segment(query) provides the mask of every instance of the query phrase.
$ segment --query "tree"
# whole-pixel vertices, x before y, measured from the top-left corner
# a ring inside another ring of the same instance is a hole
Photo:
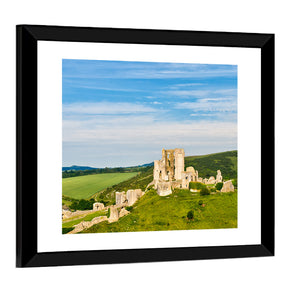
[[[220,191],[221,190],[223,186],[223,182],[218,182],[215,187],[217,191],[218,189]]]
[[[190,221],[191,220],[194,218],[194,214],[192,210],[187,213],[187,217]]]

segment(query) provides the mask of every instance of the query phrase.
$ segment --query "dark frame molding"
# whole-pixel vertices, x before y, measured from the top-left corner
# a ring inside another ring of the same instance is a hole
[[[166,30],[134,29],[100,28],[26,25],[18,25],[16,29],[17,35],[16,64],[17,102],[17,158],[17,198],[16,267],[27,267],[78,265],[145,262],[232,258],[274,256],[275,222],[274,191],[274,158],[275,154],[274,141],[274,96],[274,78],[275,66],[274,51],[275,34],[241,33],[190,31]],[[38,155],[37,146],[37,108],[38,104],[37,93],[37,44],[38,40],[52,41],[86,42],[180,45],[229,47],[238,47],[261,48],[261,173],[273,174],[264,182],[269,188],[261,190],[261,244],[251,245],[164,248],[81,251],[53,252],[37,253],[37,208],[38,204],[37,193],[37,159]],[[30,169],[30,179],[27,173]]]

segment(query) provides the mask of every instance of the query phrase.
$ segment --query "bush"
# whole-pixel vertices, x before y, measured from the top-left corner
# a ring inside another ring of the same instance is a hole
[[[108,208],[107,217],[108,219],[110,216],[110,208]]]
[[[67,228],[62,228],[62,234],[66,234],[74,229],[75,228],[69,227]]]
[[[220,191],[221,190],[223,186],[223,182],[218,182],[215,187],[217,191],[218,189]]]
[[[95,201],[94,199],[88,200],[80,199],[82,200],[73,201],[71,205],[70,204],[70,209],[75,210],[92,210],[93,208],[93,204]]]
[[[105,204],[103,205],[106,206],[107,206],[107,205],[109,201],[106,201],[102,199],[98,202]]]
[[[238,182],[237,179],[234,179],[232,182],[235,188],[239,187],[238,186]]]
[[[203,188],[206,186],[202,183],[198,182],[190,182],[189,184],[189,188],[192,189],[196,189],[198,190]]]
[[[202,207],[203,202],[201,199],[198,203],[200,207],[201,205]]]
[[[187,213],[187,218],[190,220],[194,218],[194,214],[192,210]]]
[[[206,187],[205,187],[201,189],[200,194],[202,196],[206,195],[210,195],[210,192],[208,188]]]
[[[127,206],[125,209],[130,212],[133,210],[133,206]]]

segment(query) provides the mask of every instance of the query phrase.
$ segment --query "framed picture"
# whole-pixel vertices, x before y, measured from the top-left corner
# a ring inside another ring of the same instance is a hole
[[[274,255],[274,34],[103,28],[88,28],[32,25],[18,25],[17,31],[17,267],[56,266],[253,257]]]

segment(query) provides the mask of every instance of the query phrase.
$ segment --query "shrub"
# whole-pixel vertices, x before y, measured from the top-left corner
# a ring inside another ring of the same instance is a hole
[[[201,199],[198,203],[200,207],[201,205],[202,207],[203,202]]]
[[[238,186],[238,182],[237,179],[234,179],[232,182],[235,188],[239,187]]]
[[[110,201],[106,201],[102,199],[98,202],[105,204],[103,205],[106,206],[108,205],[106,204]]]
[[[197,189],[201,189],[206,186],[202,183],[198,182],[190,182],[189,184],[189,188],[191,189],[195,189],[199,190]]]
[[[94,199],[88,200],[80,199],[82,200],[73,201],[71,205],[70,204],[70,209],[75,210],[89,210],[93,209],[93,203],[95,202]]]
[[[75,228],[69,227],[67,228],[62,228],[62,234],[66,234],[74,229]]]
[[[221,190],[223,186],[223,182],[218,182],[215,187],[217,191],[218,189],[220,191]]]
[[[108,208],[107,217],[108,219],[110,216],[110,208]]]
[[[131,211],[133,210],[133,206],[127,206],[125,209],[130,212]]]
[[[187,218],[190,220],[194,218],[194,214],[192,210],[187,213]]]
[[[205,187],[201,189],[200,194],[200,195],[204,196],[205,195],[210,195],[210,192],[208,188],[206,187]]]

